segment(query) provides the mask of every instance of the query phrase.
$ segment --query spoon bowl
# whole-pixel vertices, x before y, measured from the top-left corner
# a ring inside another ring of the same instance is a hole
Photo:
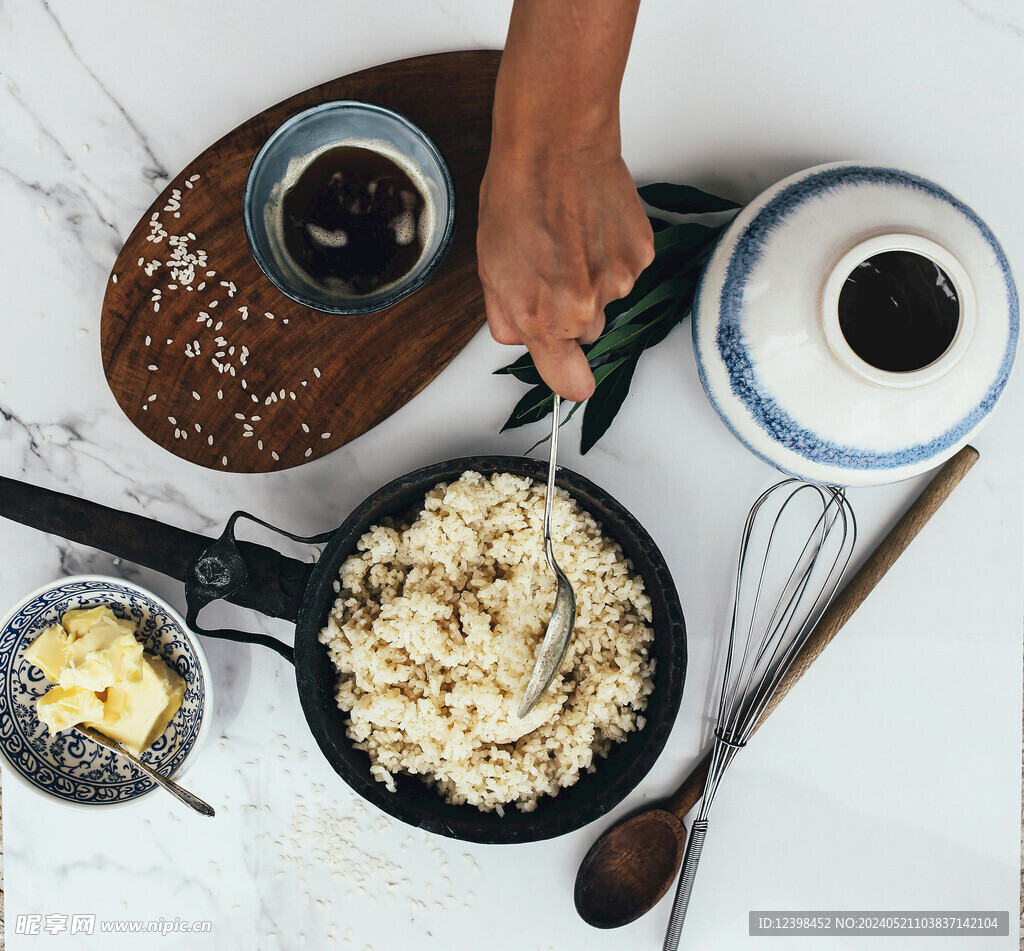
[[[687,833],[682,821],[670,811],[658,808],[639,813],[614,826],[594,843],[581,864],[574,889],[574,901],[579,916],[593,927],[607,929],[619,927],[635,920],[652,908],[667,892],[677,876],[681,864]]]

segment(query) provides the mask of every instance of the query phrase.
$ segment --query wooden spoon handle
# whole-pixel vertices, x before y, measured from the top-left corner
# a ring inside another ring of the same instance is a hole
[[[775,691],[755,726],[755,732],[781,700],[838,632],[972,467],[980,455],[972,446],[965,446],[942,467],[852,578],[836,596],[822,615]],[[710,749],[670,799],[669,808],[681,821],[702,797],[711,758]]]

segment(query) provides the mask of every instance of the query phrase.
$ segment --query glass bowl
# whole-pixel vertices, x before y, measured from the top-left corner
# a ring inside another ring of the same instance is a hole
[[[365,315],[387,308],[424,285],[444,258],[453,237],[455,214],[455,190],[453,177],[441,152],[422,130],[396,112],[368,103],[352,100],[327,102],[291,116],[272,133],[251,162],[243,195],[243,220],[251,252],[262,271],[282,293],[301,304],[322,312],[340,315]],[[422,251],[413,268],[396,280],[364,295],[327,288],[300,269],[286,251],[279,225],[281,200],[291,184],[312,159],[331,148],[348,145],[367,148],[385,155],[406,172],[422,193],[430,220]]]

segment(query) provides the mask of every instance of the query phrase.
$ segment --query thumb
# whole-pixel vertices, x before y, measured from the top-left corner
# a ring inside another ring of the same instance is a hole
[[[533,341],[526,341],[532,355],[536,367],[542,378],[555,393],[568,400],[578,402],[586,399],[594,393],[595,381],[587,360],[578,342],[574,340],[563,339],[543,342]]]

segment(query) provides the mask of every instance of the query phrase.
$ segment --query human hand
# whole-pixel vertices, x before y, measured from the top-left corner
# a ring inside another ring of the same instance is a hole
[[[577,402],[592,395],[596,384],[581,346],[596,339],[604,328],[604,305],[628,293],[640,272],[653,260],[653,233],[621,154],[618,95],[640,0],[515,0],[496,86],[490,157],[481,188],[477,242],[478,262],[491,334],[501,343],[527,345],[542,379],[560,396]]]
[[[530,156],[493,149],[482,185],[477,248],[490,332],[499,343],[526,345],[543,380],[559,395],[576,402],[593,394],[594,379],[580,344],[592,343],[604,329],[604,306],[628,293],[639,274],[654,258],[652,231],[627,168],[615,148],[579,150],[552,150]]]

